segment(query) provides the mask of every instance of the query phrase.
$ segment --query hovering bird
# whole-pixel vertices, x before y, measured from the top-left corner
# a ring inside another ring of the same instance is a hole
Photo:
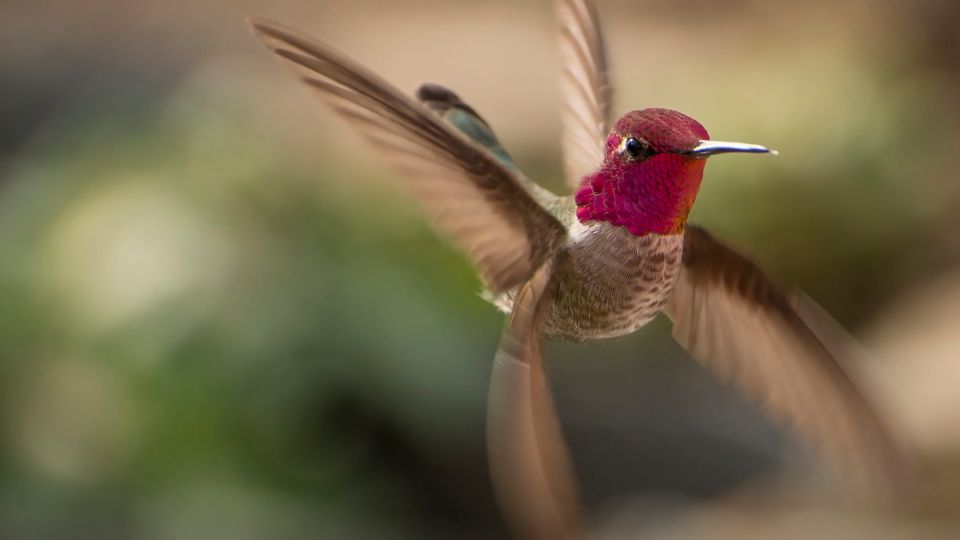
[[[754,264],[687,219],[699,189],[708,157],[725,153],[776,153],[764,146],[712,140],[701,123],[677,111],[655,108],[630,111],[611,123],[612,94],[602,34],[594,5],[588,0],[556,0],[565,100],[562,145],[566,180],[573,195],[557,196],[526,177],[501,145],[488,123],[452,91],[438,84],[423,84],[414,100],[334,48],[274,22],[250,19],[256,34],[268,48],[300,70],[303,80],[397,169],[433,221],[474,263],[490,301],[510,315],[494,363],[488,411],[488,445],[495,491],[509,521],[522,535],[544,538],[573,537],[579,529],[576,484],[544,375],[540,348],[543,337],[577,341],[617,337],[635,331],[662,312],[673,322],[673,337],[699,361],[746,392],[775,417],[850,466],[892,481],[904,471],[902,453],[852,378],[843,348],[836,345],[839,326],[803,296],[785,296]]]

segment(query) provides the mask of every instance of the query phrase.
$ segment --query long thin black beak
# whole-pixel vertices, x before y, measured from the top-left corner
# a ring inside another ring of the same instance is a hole
[[[751,153],[767,153],[775,155],[780,154],[775,150],[770,149],[764,146],[759,145],[736,142],[701,140],[697,146],[688,153],[700,157],[706,157],[717,154],[734,152]]]

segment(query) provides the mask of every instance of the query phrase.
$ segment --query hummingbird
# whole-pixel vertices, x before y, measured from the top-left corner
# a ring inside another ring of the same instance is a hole
[[[524,175],[481,115],[454,92],[439,84],[423,84],[412,98],[335,48],[273,21],[250,18],[255,34],[269,50],[297,69],[305,83],[365,138],[370,150],[390,163],[435,225],[472,262],[484,286],[484,297],[508,315],[493,367],[488,405],[488,452],[495,493],[509,523],[520,536],[536,538],[573,538],[581,531],[575,475],[549,391],[540,347],[546,338],[579,342],[621,336],[638,330],[662,312],[673,322],[673,337],[709,370],[740,388],[771,415],[850,468],[895,484],[906,470],[904,454],[857,380],[843,329],[808,297],[781,292],[757,265],[701,227],[687,221],[710,157],[730,153],[777,154],[763,145],[713,140],[698,121],[677,111],[660,108],[633,110],[612,121],[612,89],[604,40],[595,6],[591,0],[555,0],[563,67],[563,133],[560,141],[569,195],[556,195]]]

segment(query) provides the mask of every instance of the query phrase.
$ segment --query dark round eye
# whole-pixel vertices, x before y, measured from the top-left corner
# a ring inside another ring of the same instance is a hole
[[[624,143],[624,150],[626,154],[633,158],[637,158],[648,152],[648,144],[644,141],[639,140],[631,137]]]

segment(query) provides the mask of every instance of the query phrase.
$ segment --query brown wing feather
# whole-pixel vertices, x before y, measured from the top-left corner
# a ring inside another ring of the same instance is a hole
[[[537,272],[534,277],[519,290],[494,363],[488,403],[488,449],[491,472],[497,499],[514,533],[520,538],[554,539],[558,540],[580,538],[579,503],[574,475],[545,376],[541,354],[541,327],[551,293],[550,284],[552,264],[548,263]]]
[[[583,177],[596,171],[603,160],[605,141],[609,129],[612,88],[609,81],[604,41],[595,7],[592,0],[556,0],[555,4],[560,27],[559,41],[563,67],[562,88],[564,99],[563,116],[564,128],[562,144],[566,179],[569,186],[574,189],[578,188]]]
[[[811,326],[800,317],[786,297],[774,287],[760,269],[698,227],[689,226],[685,232],[684,264],[665,312],[673,321],[675,339],[722,378],[734,383],[767,408],[771,414],[858,472],[859,476],[872,485],[893,489],[903,488],[909,476],[907,462],[887,430],[835,354],[842,354],[842,347],[827,347]]]
[[[514,176],[483,149],[443,122],[424,106],[402,94],[388,83],[330,47],[273,22],[250,19],[257,35],[269,49],[305,72],[304,81],[319,92],[330,105],[372,143],[371,149],[386,159],[408,179],[407,183],[437,226],[468,254],[487,286],[496,293],[507,290],[527,280],[558,247],[566,236],[566,229],[529,195]]]

